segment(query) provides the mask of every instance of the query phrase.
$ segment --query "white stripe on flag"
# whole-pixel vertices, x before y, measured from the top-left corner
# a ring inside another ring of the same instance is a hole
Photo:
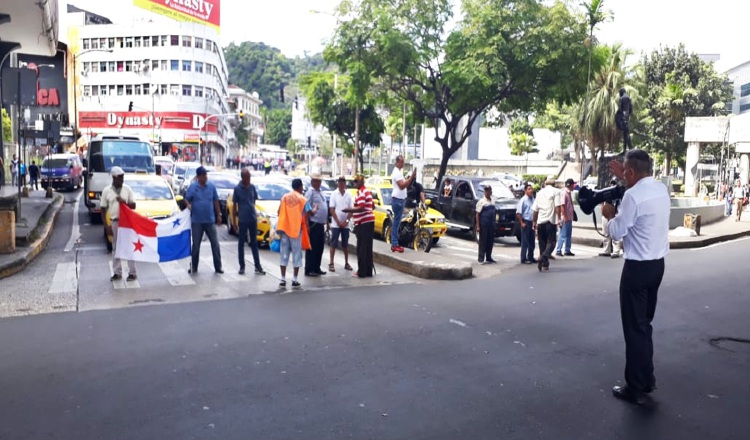
[[[155,237],[147,237],[138,235],[134,230],[129,228],[119,227],[115,254],[115,258],[145,262],[159,263],[158,244],[158,239]]]

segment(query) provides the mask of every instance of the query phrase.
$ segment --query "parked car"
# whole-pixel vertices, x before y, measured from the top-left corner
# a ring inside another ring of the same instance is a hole
[[[165,180],[158,176],[145,174],[126,174],[124,184],[128,185],[133,191],[135,196],[136,207],[135,212],[147,217],[154,219],[164,219],[180,211],[178,205],[182,200],[182,196],[175,196],[171,188]],[[105,239],[108,250],[112,251],[112,237],[107,235],[105,230]],[[105,225],[110,225],[111,221],[107,212],[106,221]]]
[[[373,197],[375,222],[374,228],[375,234],[384,239],[389,235],[392,227],[391,222],[393,215],[391,205],[393,187],[389,182],[366,186],[371,192]],[[447,233],[448,228],[445,221],[445,217],[441,212],[428,206],[427,212],[424,218],[425,222],[422,227],[430,230],[433,239],[433,243],[437,243],[440,238]],[[408,209],[405,209],[402,221],[407,220]]]
[[[258,199],[255,204],[257,216],[257,227],[256,236],[257,240],[260,245],[269,245],[269,240],[270,232],[278,217],[278,212],[281,198],[287,193],[293,190],[291,185],[274,181],[267,181],[262,178],[255,178],[251,181],[255,186],[258,193]],[[228,203],[227,208],[227,228],[230,235],[237,235],[238,231],[238,227],[237,220],[234,215],[234,203]]]
[[[504,173],[497,173],[490,176],[490,179],[495,180],[499,180],[507,187],[513,191],[518,189],[522,189],[523,181],[521,178],[512,174]]]
[[[168,156],[155,156],[153,159],[155,166],[160,168],[160,175],[172,186],[173,179],[172,174],[174,170],[175,163],[172,157]]]
[[[476,205],[480,198],[484,197],[483,192],[485,186],[491,186],[493,190],[493,200],[498,211],[497,216],[497,228],[495,232],[495,237],[515,236],[519,242],[521,238],[520,226],[516,224],[515,215],[518,201],[513,194],[501,181],[470,176],[445,176],[435,190],[425,190],[425,195],[431,202],[431,206],[445,215],[448,226],[466,230],[477,236],[475,225],[476,221],[475,212]],[[445,179],[451,179],[452,189],[446,196],[443,191]]]
[[[62,189],[71,190],[81,187],[84,181],[84,171],[81,158],[77,154],[69,153],[63,154],[55,154],[45,157],[40,168],[40,176],[42,188],[52,187],[54,189]]]

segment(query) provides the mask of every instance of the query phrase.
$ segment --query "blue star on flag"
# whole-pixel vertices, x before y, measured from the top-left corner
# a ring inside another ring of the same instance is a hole
[[[179,226],[180,226],[180,219],[178,218],[179,219],[175,219],[173,223],[173,228],[175,228]]]

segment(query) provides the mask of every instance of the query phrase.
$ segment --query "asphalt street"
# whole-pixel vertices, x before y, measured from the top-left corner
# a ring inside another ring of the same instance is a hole
[[[621,260],[599,259],[556,260],[547,274],[519,267],[490,278],[456,282],[428,282],[245,296],[232,299],[5,318],[0,320],[0,390],[0,439],[343,439],[745,439],[750,431],[750,345],[720,338],[749,338],[746,256],[749,242],[744,240],[693,251],[674,251],[669,255],[654,326],[657,389],[651,408],[637,408],[612,398],[610,388],[622,380],[624,360],[617,291]]]

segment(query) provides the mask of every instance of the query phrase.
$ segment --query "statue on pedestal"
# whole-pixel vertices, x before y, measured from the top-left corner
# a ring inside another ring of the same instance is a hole
[[[627,151],[628,147],[633,148],[633,147],[629,132],[629,117],[632,112],[632,103],[630,98],[623,87],[619,91],[620,100],[619,101],[619,109],[615,116],[616,127],[623,132],[623,154]]]

